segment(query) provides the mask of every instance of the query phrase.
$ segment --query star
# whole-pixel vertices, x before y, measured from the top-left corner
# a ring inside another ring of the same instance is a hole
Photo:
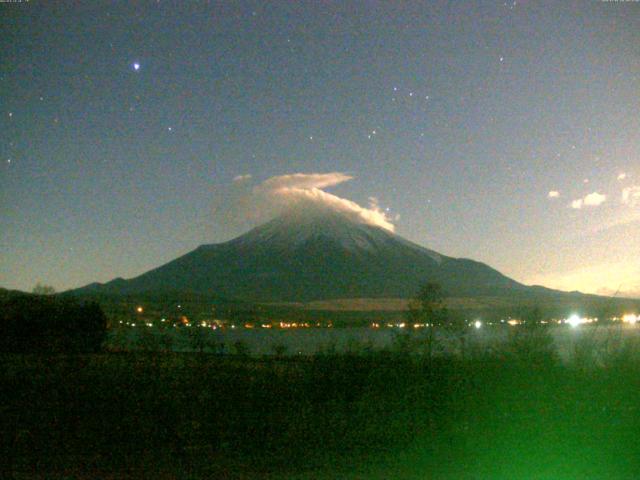
[[[500,56],[499,59],[500,62],[503,62],[504,61],[504,57],[502,56]]]
[[[171,132],[173,131],[173,128],[172,127],[168,127],[168,131]]]
[[[139,71],[141,67],[139,63],[138,62],[134,62],[132,66],[133,66],[134,71]]]

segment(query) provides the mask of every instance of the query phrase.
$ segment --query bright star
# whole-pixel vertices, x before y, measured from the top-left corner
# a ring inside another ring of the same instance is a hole
[[[136,72],[137,71],[140,69],[140,64],[138,62],[134,62],[136,63],[133,63],[133,68]]]

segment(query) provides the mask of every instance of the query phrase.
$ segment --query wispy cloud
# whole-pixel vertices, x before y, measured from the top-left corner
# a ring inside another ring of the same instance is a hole
[[[607,196],[598,192],[593,192],[580,199],[573,200],[570,205],[572,209],[580,209],[584,207],[596,207],[601,205],[607,200]]]
[[[341,172],[320,173],[297,173],[271,177],[253,188],[253,193],[257,210],[266,208],[271,213],[294,207],[303,211],[307,210],[312,211],[320,207],[327,208],[340,212],[352,220],[380,227],[394,232],[395,227],[386,213],[380,208],[376,197],[369,197],[369,207],[364,207],[352,201],[327,192],[322,189],[343,183],[353,179],[353,177]]]
[[[597,192],[594,192],[589,194],[584,197],[584,205],[587,206],[598,206],[605,202],[607,197],[605,194],[601,194]]]
[[[575,199],[577,200],[573,200],[570,205],[572,209],[581,209],[583,205],[583,199]]]
[[[233,182],[236,183],[246,181],[251,179],[253,175],[249,174],[245,174],[243,175],[238,175],[233,178]]]
[[[321,189],[337,185],[353,179],[352,176],[340,172],[322,173],[314,173],[299,173],[276,176],[270,178],[266,180],[256,188],[256,190],[271,191],[277,191],[281,189]]]

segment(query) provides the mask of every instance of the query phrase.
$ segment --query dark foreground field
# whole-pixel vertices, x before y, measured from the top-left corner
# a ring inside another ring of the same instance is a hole
[[[154,478],[230,478],[575,479],[640,479],[640,365],[624,354],[602,365],[562,365],[546,358],[524,361],[503,355],[479,356],[465,360],[446,358],[431,360],[382,352],[377,354],[331,355],[285,359],[257,359],[189,353],[111,353],[87,355],[6,355],[2,357],[0,411],[2,423],[2,478]]]

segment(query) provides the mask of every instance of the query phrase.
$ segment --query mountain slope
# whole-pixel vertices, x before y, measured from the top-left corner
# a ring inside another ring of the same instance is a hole
[[[76,292],[132,294],[154,291],[186,291],[261,302],[282,301],[302,301],[362,297],[411,297],[424,281],[439,282],[451,296],[506,295],[528,289],[484,264],[466,259],[451,258],[417,245],[381,228],[354,222],[333,211],[303,212],[291,211],[232,240],[221,244],[203,245],[193,251],[162,266],[129,280],[117,279],[105,284],[91,284]]]

